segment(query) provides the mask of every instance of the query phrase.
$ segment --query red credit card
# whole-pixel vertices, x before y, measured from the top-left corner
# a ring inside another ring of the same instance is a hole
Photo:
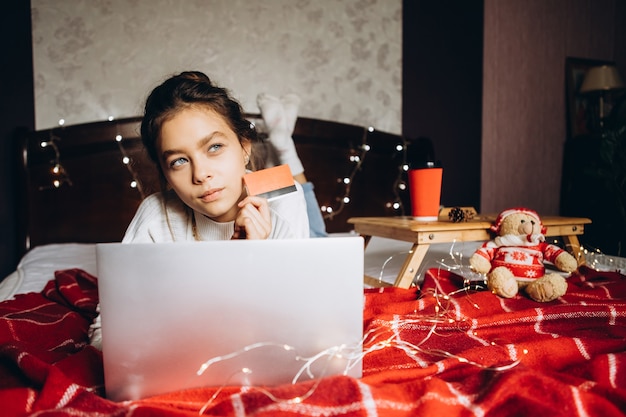
[[[288,164],[281,165],[245,174],[243,178],[247,191],[248,195],[259,196],[269,199],[274,199],[296,191],[296,186]]]

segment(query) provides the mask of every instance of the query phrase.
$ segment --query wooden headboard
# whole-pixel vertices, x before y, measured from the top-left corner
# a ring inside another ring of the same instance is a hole
[[[159,190],[156,169],[143,150],[139,134],[140,117],[97,122],[18,134],[18,164],[17,205],[18,251],[20,256],[32,247],[48,243],[79,242],[107,242],[120,240],[143,197]],[[356,216],[385,216],[410,214],[408,191],[402,189],[398,182],[406,181],[406,174],[401,168],[405,160],[404,145],[410,145],[402,137],[353,125],[300,117],[297,121],[294,133],[294,139],[307,177],[314,184],[319,205],[333,209],[323,212],[328,232],[343,232],[352,230],[346,219]],[[258,115],[249,115],[250,120],[262,129],[262,121]],[[134,188],[130,184],[136,180],[140,184]],[[123,157],[128,157],[128,165],[123,162]],[[349,198],[349,203],[343,203],[344,198]]]

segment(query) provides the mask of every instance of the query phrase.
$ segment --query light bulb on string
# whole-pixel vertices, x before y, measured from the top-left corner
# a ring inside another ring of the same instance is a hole
[[[61,163],[61,154],[57,142],[60,141],[60,137],[56,136],[51,130],[48,140],[40,142],[40,147],[43,149],[52,149],[53,153],[53,157],[51,161],[50,174],[52,177],[49,184],[40,186],[38,190],[53,189],[57,189],[64,185],[72,186],[73,185],[69,176]]]
[[[123,164],[131,175],[132,179],[129,184],[130,188],[137,189],[140,194],[142,199],[146,197],[143,188],[136,172],[134,169],[132,162],[132,158],[128,155],[123,145],[123,136],[119,133],[115,135],[114,139],[122,156],[121,160]],[[109,120],[113,120],[112,116]]]
[[[123,145],[123,137],[120,133],[116,134],[114,139],[117,144],[119,150],[122,155],[121,161],[131,175],[132,179],[129,184],[130,188],[137,189],[141,195],[142,199],[146,197],[143,188],[136,172],[134,169],[132,162],[132,158],[128,155]],[[108,121],[113,121],[116,119],[112,116],[108,116]]]

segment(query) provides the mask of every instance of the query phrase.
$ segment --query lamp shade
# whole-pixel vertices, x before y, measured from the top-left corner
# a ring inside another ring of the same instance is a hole
[[[623,88],[624,86],[623,82],[615,66],[611,65],[603,65],[601,66],[593,67],[588,70],[586,74],[580,89],[581,93],[596,91],[609,90]]]

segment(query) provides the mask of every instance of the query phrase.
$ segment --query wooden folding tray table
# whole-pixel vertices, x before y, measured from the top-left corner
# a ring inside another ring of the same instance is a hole
[[[370,240],[374,236],[412,242],[413,245],[395,281],[393,286],[404,288],[410,287],[431,244],[473,241],[486,241],[494,238],[489,229],[498,215],[476,215],[469,220],[460,222],[453,222],[440,215],[439,220],[431,222],[417,221],[411,217],[358,217],[350,218],[347,222],[354,225],[355,232],[361,235],[364,239],[366,248]],[[592,223],[590,219],[584,218],[549,216],[541,216],[542,223],[547,228],[546,237],[562,236],[566,249],[576,257],[580,265],[584,260],[577,235],[584,234],[584,225]],[[365,283],[375,287],[388,286],[392,285],[367,275],[363,278]]]

